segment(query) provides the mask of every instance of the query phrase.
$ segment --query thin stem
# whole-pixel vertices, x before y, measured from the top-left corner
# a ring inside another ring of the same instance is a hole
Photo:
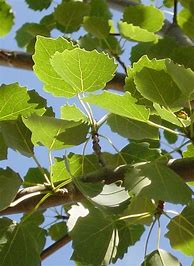
[[[144,257],[146,257],[148,247],[148,243],[151,235],[151,233],[155,224],[157,220],[156,217],[152,224],[148,233],[148,235],[146,241],[145,248]]]
[[[92,127],[95,127],[95,120],[94,120],[92,112],[91,111],[91,107],[89,110],[88,108],[81,98],[79,94],[78,93],[78,98],[87,115],[90,121]]]
[[[52,171],[52,163],[53,165],[52,157],[52,153],[50,149],[48,155],[49,156],[50,170],[50,180],[52,188],[54,188],[54,185],[52,179],[53,174]]]
[[[108,137],[102,135],[98,135],[101,137],[107,140],[109,143],[118,154],[124,163],[124,164],[128,164],[127,163],[123,156],[120,152]]]
[[[51,185],[51,182],[49,178],[45,172],[43,168],[40,164],[35,155],[32,155],[32,157],[38,167],[40,171],[43,175],[47,183],[47,184]]]
[[[108,118],[111,114],[112,113],[108,113],[106,114],[97,122],[97,126],[98,128],[102,126],[107,120]]]
[[[155,127],[161,129],[165,130],[171,133],[176,135],[185,136],[185,134],[180,132],[177,132],[164,126],[157,124],[149,120],[148,119],[147,124]]]
[[[177,22],[177,12],[178,0],[174,0],[174,4],[173,17],[173,24],[175,24],[176,26]]]
[[[119,56],[114,56],[123,69],[126,75],[127,75],[127,68],[125,64],[121,59]]]
[[[157,248],[159,251],[160,245],[161,231],[160,219],[159,218],[157,219],[158,223],[158,233],[157,244]]]

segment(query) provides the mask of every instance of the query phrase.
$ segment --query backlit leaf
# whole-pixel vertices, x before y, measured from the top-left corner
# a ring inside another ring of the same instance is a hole
[[[50,62],[51,57],[58,51],[58,52],[62,52],[66,49],[70,50],[75,48],[75,47],[72,42],[70,42],[65,39],[61,37],[56,38],[58,39],[53,39],[40,36],[38,36],[37,39],[35,47],[35,54],[33,55],[33,59],[35,63],[34,67],[33,67],[36,74],[41,81],[44,82],[44,89],[49,92],[55,95],[56,96],[63,96],[70,97],[74,96],[74,95],[71,88],[69,90],[69,84],[59,76],[53,68]]]
[[[0,88],[0,107],[1,105],[0,114],[0,121],[7,120],[12,120],[17,119],[19,115],[27,116],[34,112],[40,103],[36,102],[33,101],[30,97],[30,96],[25,87],[21,87],[18,83],[12,83],[14,84],[5,85],[1,85]]]
[[[75,106],[77,105],[65,105],[61,107],[61,118],[65,120],[74,121],[87,121],[88,119],[84,113],[77,107]]]
[[[51,60],[51,64],[54,69],[58,74],[68,85],[71,90],[72,96],[82,92],[90,91],[94,91],[103,88],[107,82],[113,78],[113,75],[116,69],[116,65],[113,60],[103,53],[99,53],[96,51],[86,51],[80,48],[76,48],[72,50],[66,50],[62,53],[56,52],[54,56],[53,56]]]
[[[157,40],[157,36],[153,33],[139,27],[132,24],[128,24],[127,22],[121,22],[121,20],[118,24],[119,31],[121,35],[125,38],[129,40],[132,40],[140,42],[154,42]]]
[[[144,107],[145,106],[137,105],[136,103],[136,99],[131,96],[127,91],[124,95],[120,95],[106,91],[101,94],[95,95],[90,95],[87,97],[83,99],[85,101],[103,108],[112,113],[125,117],[139,121],[145,122],[148,120],[149,116],[149,110]]]
[[[14,15],[11,9],[11,7],[5,0],[1,0],[0,3],[0,26],[1,24],[0,31],[0,37],[2,37],[9,33],[14,23]]]
[[[69,121],[58,119],[51,117],[33,115],[28,118],[23,118],[24,124],[29,128],[32,133],[32,143],[46,146],[49,150],[56,149],[61,149],[67,147],[74,146],[79,144],[83,141],[85,141],[88,130],[88,126],[85,124],[80,124],[79,122]],[[79,136],[77,133],[79,129]]]
[[[51,169],[52,177],[51,177],[53,182],[63,181],[67,180],[67,181],[71,182],[71,177],[69,172],[67,171],[65,161],[63,158],[55,157],[55,159],[54,163],[51,167]]]
[[[108,22],[109,21],[105,19],[100,17],[84,17],[83,25],[86,31],[87,31],[96,37],[100,39],[104,39],[104,38],[108,37],[110,29],[110,27]]]
[[[67,226],[65,222],[60,222],[53,224],[48,230],[48,234],[51,236],[52,240],[56,241],[58,240],[67,234],[68,228],[67,230]]]

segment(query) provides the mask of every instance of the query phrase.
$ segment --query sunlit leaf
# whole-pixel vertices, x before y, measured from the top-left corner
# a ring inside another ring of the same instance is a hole
[[[17,119],[19,115],[27,116],[34,112],[36,112],[36,108],[38,109],[39,102],[36,102],[31,99],[30,95],[25,87],[21,87],[18,83],[12,83],[14,84],[5,85],[1,85],[0,88],[0,107],[1,105],[0,114],[0,121],[7,120],[12,120]]]
[[[70,182],[71,181],[71,177],[70,174],[66,168],[65,160],[63,158],[55,157],[55,161],[53,165],[51,166],[52,180],[53,182],[64,181]]]
[[[77,107],[75,106],[77,105],[65,105],[61,107],[61,118],[65,120],[74,121],[87,121],[88,119],[84,113]]]
[[[29,128],[32,133],[32,143],[46,146],[49,150],[56,149],[61,149],[63,148],[77,145],[86,140],[86,136],[88,132],[88,128],[87,124],[81,124],[78,122],[71,121],[67,121],[60,119],[58,119],[51,117],[33,115],[27,118],[23,118],[24,124]],[[79,136],[77,133],[79,129]]]
[[[14,23],[14,15],[12,11],[11,7],[5,0],[1,0],[0,3],[0,25],[1,23],[0,32],[0,36],[2,37],[9,33]]]
[[[0,169],[0,199],[1,197],[0,206],[0,210],[4,209],[10,205],[10,204],[14,199],[17,193],[22,181],[19,175],[9,168],[5,168],[7,169]]]
[[[190,143],[187,147],[188,148],[184,151],[183,152],[183,157],[186,158],[190,157],[194,157],[194,144]]]
[[[183,30],[188,36],[192,38],[194,35],[194,17],[190,11],[189,9],[185,8],[183,8],[179,13],[177,17],[178,23]]]
[[[54,69],[58,74],[68,85],[71,90],[72,96],[82,92],[90,91],[94,91],[103,88],[107,82],[113,78],[113,75],[116,69],[116,65],[113,59],[109,58],[107,54],[101,53],[96,52],[98,51],[86,51],[80,48],[76,48],[72,50],[66,50],[62,53],[56,52],[54,56],[53,56],[51,60],[51,64]]]
[[[191,203],[191,204],[184,208],[180,215],[178,215],[171,219],[171,220],[167,227],[168,229],[166,236],[170,241],[170,243],[173,248],[178,250],[189,256],[193,256],[194,254],[194,202]]]
[[[129,40],[132,40],[140,42],[154,42],[157,40],[157,36],[153,33],[141,28],[138,26],[134,26],[133,24],[129,24],[126,22],[121,22],[121,20],[118,24],[119,31],[121,35],[125,38]]]
[[[74,95],[71,88],[69,88],[69,84],[59,76],[53,68],[50,62],[51,57],[58,51],[58,52],[62,52],[66,49],[74,49],[75,47],[72,42],[70,42],[65,39],[61,37],[54,39],[38,36],[37,39],[35,47],[35,54],[33,55],[33,59],[35,63],[34,68],[34,70],[36,74],[41,81],[45,83],[44,88],[47,91],[55,95],[56,96],[62,96],[71,97]]]
[[[90,95],[87,97],[83,99],[85,101],[103,108],[112,113],[132,119],[139,121],[145,122],[148,120],[149,116],[149,110],[142,106],[136,104],[136,99],[131,96],[127,91],[124,95],[120,95],[106,91],[101,94],[95,95]]]

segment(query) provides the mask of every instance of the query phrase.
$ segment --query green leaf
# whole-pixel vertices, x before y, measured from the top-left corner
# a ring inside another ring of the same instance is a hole
[[[177,48],[173,50],[170,57],[173,61],[182,65],[184,65],[185,68],[191,68],[194,72],[194,48],[192,45],[191,47],[187,47],[187,49],[184,48],[186,47],[177,47]]]
[[[169,8],[173,7],[174,5],[174,0],[163,0],[164,7],[165,6]]]
[[[31,141],[31,133],[29,129],[25,126],[21,119],[16,119],[18,120],[5,121],[1,122],[0,125],[0,131],[1,131],[7,146],[10,148],[19,152],[23,155],[29,157],[33,156],[33,145]]]
[[[22,181],[19,175],[12,170],[9,167],[5,169],[0,169],[0,199],[1,197],[0,205],[0,210],[7,208],[14,199],[17,193]]]
[[[34,114],[30,117],[23,119],[24,124],[29,128],[32,133],[32,141],[34,144],[38,144],[46,146],[49,150],[62,149],[68,147],[77,145],[86,140],[86,136],[88,132],[88,126],[85,124],[80,124],[79,122],[69,121],[65,121],[61,119],[57,119],[52,117],[38,116]],[[79,135],[76,133],[79,132]]]
[[[50,5],[52,2],[52,0],[38,0],[40,1],[34,0],[25,0],[29,7],[30,8],[34,10],[40,10],[40,11],[44,9],[47,9]]]
[[[48,234],[51,236],[52,240],[56,241],[58,240],[67,234],[68,230],[67,226],[65,222],[60,222],[53,224],[48,230]]]
[[[105,19],[110,19],[112,16],[111,12],[109,11],[109,7],[106,0],[91,0],[90,7],[91,5],[90,16],[101,17]]]
[[[25,87],[21,87],[18,83],[12,83],[14,84],[5,85],[1,85],[0,88],[0,104],[1,108],[0,113],[0,121],[17,119],[19,115],[27,116],[36,111],[36,109],[40,103],[34,102],[30,97],[29,93]]]
[[[53,13],[50,14],[45,16],[40,20],[40,24],[41,24],[47,27],[48,30],[51,31],[57,27],[56,22],[54,18],[54,17]]]
[[[67,182],[71,182],[71,177],[69,173],[66,168],[65,160],[63,158],[55,157],[55,159],[54,163],[51,167],[52,179],[53,182],[64,181],[66,180]]]
[[[178,117],[171,111],[163,107],[162,107],[158,104],[154,103],[153,105],[155,109],[156,110],[158,115],[163,119],[177,126],[182,128],[184,124],[185,127],[189,125],[190,123],[190,121],[188,120],[182,119]]]
[[[140,195],[156,200],[161,200],[169,202],[176,204],[187,204],[191,199],[192,191],[175,172],[163,164],[156,161],[144,165],[146,166],[140,166],[141,170],[138,174],[140,180],[138,184],[136,180],[136,190],[140,186]],[[140,183],[145,182],[147,180],[145,186]]]
[[[138,62],[134,64],[134,69],[135,73],[134,78],[137,89],[142,95],[144,97],[152,102],[156,102],[168,108],[181,105],[179,103],[182,94],[180,90],[176,84],[172,79],[166,72],[165,60],[150,60],[144,55]]]
[[[189,256],[193,256],[194,254],[194,202],[192,201],[188,206],[184,208],[180,215],[173,217],[167,227],[169,231],[167,233],[165,236],[170,240],[171,247],[178,250]]]
[[[18,30],[17,30],[15,39],[16,39],[18,46],[24,48],[22,47],[26,47],[28,52],[34,52],[34,46],[36,39],[36,37],[37,35],[50,36],[50,35],[49,31],[45,25],[43,25],[35,23],[26,23]]]
[[[159,149],[152,149],[150,148],[148,143],[144,142],[145,143],[136,143],[131,142],[131,143],[124,147],[121,151],[121,153],[124,158],[128,164],[130,164],[142,162],[147,162],[160,158],[161,155]]]
[[[178,23],[179,25],[186,34],[191,38],[193,38],[194,36],[194,17],[192,13],[191,13],[189,9],[185,8],[183,8],[179,13],[177,17]]]
[[[107,82],[111,80],[116,69],[116,65],[113,59],[109,58],[107,54],[97,52],[96,50],[92,51],[86,51],[80,48],[76,48],[72,50],[66,50],[61,53],[57,51],[51,60],[51,64],[54,69],[58,74],[68,85],[72,95],[75,95],[82,92],[90,91],[94,91],[103,88]]]
[[[0,160],[6,160],[7,158],[7,146],[3,137],[2,133],[0,131]]]
[[[194,146],[191,142],[187,147],[187,148],[183,153],[183,157],[186,158],[194,157]]]
[[[40,254],[45,243],[45,231],[37,226],[33,221],[31,223],[29,220],[20,222],[19,224],[7,218],[0,218],[0,240],[1,238],[0,245],[0,256],[1,266],[13,265],[13,261],[15,265],[26,266],[26,265],[30,266],[39,265],[40,261]]]
[[[67,120],[70,121],[74,121],[78,122],[79,121],[83,121],[87,122],[88,120],[88,119],[84,113],[77,107],[75,106],[77,105],[65,105],[61,107],[61,119]]]
[[[51,57],[58,51],[58,52],[62,52],[66,49],[70,50],[75,48],[75,47],[72,42],[70,42],[65,39],[61,37],[59,37],[56,39],[47,38],[39,36],[38,35],[35,47],[35,54],[33,55],[33,59],[35,63],[34,67],[33,67],[36,74],[41,81],[45,83],[44,89],[49,92],[55,95],[56,96],[63,96],[70,97],[74,96],[74,92],[73,94],[71,87],[69,90],[69,84],[59,76],[53,68],[50,62]]]
[[[136,104],[136,99],[131,96],[127,91],[124,95],[120,95],[106,91],[101,94],[95,95],[88,95],[90,96],[84,98],[83,100],[90,103],[98,106],[105,109],[110,112],[118,115],[122,116],[139,121],[143,122],[147,122],[147,121],[149,117],[149,110],[142,106]]]
[[[139,27],[132,24],[128,24],[127,22],[121,22],[121,20],[118,24],[119,31],[121,35],[125,38],[129,40],[132,40],[140,42],[153,42],[157,41],[157,36],[153,33]]]
[[[166,66],[168,73],[181,91],[184,96],[183,100],[188,101],[190,101],[194,99],[194,90],[193,86],[194,82],[194,72],[190,69],[186,69],[185,67],[178,64],[174,64],[172,61],[168,60],[166,60]]]
[[[164,18],[163,14],[159,9],[154,7],[155,6],[135,5],[130,5],[124,9],[123,20],[129,24],[133,24],[134,26],[138,26],[143,29],[153,32],[159,31],[162,27]]]
[[[157,129],[142,122],[115,115],[112,114],[108,119],[107,122],[113,132],[115,132],[122,136],[126,138],[137,140],[148,139],[153,139],[158,140],[159,138],[158,133],[159,135],[158,129]]]
[[[137,225],[135,224],[131,225],[127,222],[123,221],[118,221],[116,224],[116,226],[118,233],[119,242],[116,248],[116,254],[114,255],[113,256],[112,262],[114,263],[119,259],[123,259],[123,258],[126,252],[127,254],[128,248],[129,247],[135,245],[137,241],[139,241],[144,231],[144,227],[141,225]]]
[[[94,184],[92,183],[80,181],[80,177],[88,174],[97,170],[99,170],[99,164],[97,156],[93,154],[91,155],[85,155],[83,158],[83,155],[79,155],[71,153],[68,156],[68,161],[69,167],[71,174],[74,178],[73,180],[76,185],[82,193],[90,197],[94,197],[100,193],[102,191],[103,185],[101,182],[96,183],[94,187]]]
[[[104,39],[104,38],[108,37],[110,29],[110,27],[108,22],[109,21],[105,19],[100,17],[84,17],[83,24],[84,27],[86,31],[90,33],[96,37],[100,39]]]
[[[14,15],[12,11],[11,7],[5,0],[1,0],[0,3],[0,25],[1,23],[0,32],[0,37],[2,37],[9,33],[14,23]]]
[[[29,168],[25,176],[24,175],[24,180],[23,185],[24,187],[35,186],[38,184],[43,184],[45,182],[45,178],[43,174],[40,170],[39,168]],[[44,171],[49,177],[49,173],[47,169],[43,168]]]
[[[64,32],[66,33],[70,33],[79,30],[83,20],[83,17],[89,15],[90,8],[88,4],[80,2],[74,2],[71,1],[67,2],[63,2],[62,4],[58,5],[54,12],[54,17],[57,23],[58,23],[64,27]]]
[[[143,197],[135,196],[137,197],[132,197],[128,206],[121,215],[123,215],[120,217],[126,217],[128,224],[142,224],[149,225],[153,222],[153,218],[156,211],[156,206],[153,202],[153,201],[145,197],[141,198]],[[142,215],[138,217],[130,217],[130,215]],[[150,215],[149,216],[145,216],[145,213],[150,213]],[[125,187],[127,187],[126,181],[125,183]]]
[[[72,245],[74,250],[73,254],[71,258],[82,263],[86,263],[88,265],[98,266],[102,264],[107,250],[112,237],[114,227],[113,222],[111,218],[104,215],[97,209],[91,209],[90,214],[85,217],[80,217],[77,222],[73,229],[70,233],[73,241]]]
[[[178,261],[178,259],[168,252],[164,250],[160,249],[156,250],[155,250],[148,255],[146,257],[144,261],[141,265],[142,266],[171,266],[179,266],[183,265]]]

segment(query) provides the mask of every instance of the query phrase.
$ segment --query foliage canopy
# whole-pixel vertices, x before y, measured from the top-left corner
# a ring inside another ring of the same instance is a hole
[[[96,266],[116,263],[124,257],[130,247],[138,244],[147,226],[152,230],[157,221],[160,232],[160,221],[164,216],[168,219],[165,235],[173,249],[178,250],[187,256],[194,256],[194,203],[192,197],[193,193],[194,169],[193,163],[194,153],[194,113],[192,104],[194,99],[194,51],[192,39],[194,38],[194,8],[193,1],[181,1],[177,12],[177,0],[163,0],[161,8],[157,8],[152,0],[149,6],[144,5],[144,0],[119,1],[123,8],[121,20],[113,20],[111,5],[114,1],[96,0],[81,1],[63,0],[59,4],[51,0],[25,0],[28,7],[34,11],[51,10],[36,23],[27,22],[18,29],[15,38],[19,47],[30,54],[15,52],[13,62],[9,61],[10,53],[0,49],[0,63],[6,58],[8,64],[14,65],[17,60],[19,68],[24,54],[29,65],[33,63],[33,72],[43,84],[42,89],[53,96],[57,103],[58,97],[63,97],[65,103],[60,108],[60,115],[55,115],[53,108],[47,106],[47,101],[36,91],[16,83],[0,85],[0,160],[7,160],[7,169],[0,168],[0,211],[3,216],[0,220],[0,266],[29,266],[39,265],[42,260],[55,251],[52,245],[44,249],[47,236],[57,243],[72,241],[73,252],[71,258],[78,265],[89,265]],[[161,249],[159,243],[156,249],[148,254],[147,250],[150,234],[149,233],[145,244],[145,255],[141,265],[181,265],[177,258],[166,250]],[[29,158],[36,163],[36,167],[30,167],[25,176],[21,176],[9,167],[9,148]],[[0,0],[0,38],[9,33],[14,23],[14,13],[6,0]],[[48,169],[42,167],[37,156],[38,146],[44,146],[47,151],[50,165]],[[56,205],[62,205],[61,212],[56,211],[51,225],[45,226],[46,209]],[[116,147],[113,136],[105,131],[106,126],[120,138],[124,137],[127,141],[126,147]],[[18,223],[4,215],[18,212],[24,213]],[[182,210],[179,214],[168,209],[169,203],[182,205]],[[103,138],[112,146],[113,153],[104,151]],[[168,8],[173,15],[166,20],[166,15]],[[79,146],[79,154],[71,151],[75,146]],[[55,38],[51,37],[57,32],[59,36]],[[99,118],[98,110],[104,114]]]

